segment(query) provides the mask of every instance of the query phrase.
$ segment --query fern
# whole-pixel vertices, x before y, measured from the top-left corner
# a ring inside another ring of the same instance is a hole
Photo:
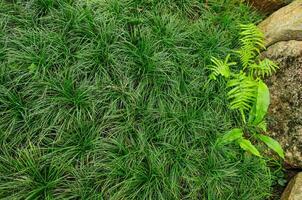
[[[228,81],[227,87],[232,89],[228,92],[228,98],[230,101],[230,109],[234,109],[233,110],[237,109],[241,112],[244,122],[245,120],[245,116],[244,111],[246,111],[250,110],[252,106],[255,101],[257,93],[257,87],[258,83],[250,77],[247,76],[243,73],[239,73],[241,74],[236,74],[232,79]]]
[[[241,37],[240,40],[242,44],[243,48],[245,46],[250,46],[250,48],[258,52],[259,53],[261,49],[265,49],[264,36],[264,35],[256,25],[252,24],[249,24],[245,25],[240,25],[241,29],[241,34],[240,32]]]
[[[245,45],[247,46],[242,46],[239,50],[235,51],[239,57],[244,68],[245,68],[250,65],[253,64],[255,56],[257,55],[256,53],[256,49],[251,45]]]
[[[230,102],[230,109],[239,111],[242,117],[243,124],[243,128],[235,128],[228,132],[218,143],[223,144],[229,142],[237,142],[241,148],[257,156],[261,157],[260,153],[250,140],[244,138],[244,130],[248,130],[248,133],[253,134],[253,137],[258,139],[266,144],[271,149],[277,153],[282,158],[284,158],[284,153],[280,144],[272,138],[262,134],[262,132],[267,132],[267,125],[265,119],[269,105],[270,99],[269,90],[266,84],[261,79],[261,77],[272,75],[278,67],[273,61],[266,59],[258,61],[257,57],[260,53],[261,50],[265,48],[264,43],[264,37],[260,30],[253,24],[241,25],[242,32],[240,33],[242,46],[239,50],[235,51],[240,58],[242,69],[239,73],[230,71],[230,66],[238,64],[234,62],[229,62],[230,58],[229,54],[224,61],[216,58],[212,58],[213,65],[209,66],[209,68],[212,72],[209,77],[211,80],[215,80],[218,75],[221,75],[228,79],[227,86],[229,90],[227,97]],[[246,113],[249,113],[247,122]]]
[[[279,67],[272,61],[268,59],[264,59],[257,64],[255,63],[249,66],[250,74],[251,76],[255,75],[256,77],[260,77],[271,76]]]
[[[250,110],[252,106],[255,102],[257,95],[258,77],[262,77],[270,75],[279,67],[269,59],[265,59],[261,61],[255,62],[258,60],[256,58],[259,54],[261,49],[265,49],[264,42],[264,38],[263,33],[259,30],[257,26],[253,24],[249,24],[247,25],[241,25],[242,32],[240,34],[241,38],[240,39],[242,45],[240,49],[236,51],[240,58],[243,69],[240,73],[231,73],[230,67],[237,64],[236,62],[230,62],[230,54],[223,60],[212,57],[211,61],[214,63],[208,67],[212,72],[209,77],[211,80],[215,80],[220,75],[228,79],[230,79],[227,85],[230,90],[228,93],[228,98],[230,101],[230,109],[238,109],[241,113],[245,122],[245,112]]]
[[[212,72],[209,79],[216,80],[216,77],[220,75],[224,76],[225,78],[229,78],[231,73],[230,71],[230,67],[237,64],[235,63],[237,62],[229,62],[230,55],[227,55],[225,59],[226,60],[221,60],[214,57],[211,58],[211,62],[212,61],[214,65],[210,65],[209,68]]]
[[[265,121],[263,121],[259,123],[258,126],[259,129],[264,132],[267,132],[267,122]]]
[[[265,49],[264,41],[264,37],[263,33],[259,30],[257,26],[253,24],[250,24],[246,25],[241,25],[241,30],[242,30],[240,34],[241,36],[240,40],[241,42],[241,47],[239,50],[235,51],[239,56],[243,66],[245,68],[250,65],[254,63],[255,57],[259,54],[262,49]]]

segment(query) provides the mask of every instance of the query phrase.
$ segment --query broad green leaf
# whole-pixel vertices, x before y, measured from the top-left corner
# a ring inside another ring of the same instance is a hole
[[[260,153],[259,152],[255,146],[248,140],[244,139],[243,139],[239,141],[239,144],[241,148],[247,151],[248,151],[253,154],[259,157],[261,157]]]
[[[259,134],[257,137],[262,141],[271,149],[277,153],[280,157],[284,159],[284,152],[281,146],[278,141],[277,141],[270,137],[262,134]]]
[[[222,137],[221,142],[224,143],[229,143],[242,138],[243,137],[243,133],[242,129],[236,128],[234,129],[233,129],[229,131]]]
[[[258,84],[257,96],[255,105],[253,107],[250,112],[249,122],[254,125],[256,125],[263,121],[264,118],[267,113],[268,108],[270,103],[270,97],[269,90],[267,86],[264,82],[260,80]]]

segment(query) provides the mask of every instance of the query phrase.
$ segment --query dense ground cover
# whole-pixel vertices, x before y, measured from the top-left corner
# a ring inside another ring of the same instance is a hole
[[[245,153],[235,145],[217,146],[215,142],[223,133],[236,125],[240,115],[229,110],[223,80],[209,83],[207,66],[212,56],[224,56],[237,46],[238,24],[258,21],[259,17],[239,1],[223,0],[211,0],[208,7],[200,0],[97,0],[93,1],[59,0],[1,0],[0,6],[0,199],[153,199],[262,200],[271,195],[272,175],[265,161]]]

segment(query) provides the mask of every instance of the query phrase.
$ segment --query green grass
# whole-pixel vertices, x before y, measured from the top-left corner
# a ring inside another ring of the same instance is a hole
[[[151,200],[193,199],[216,200],[262,200],[270,196],[273,177],[266,161],[245,153],[235,145],[215,146],[216,139],[239,122],[240,114],[229,111],[223,80],[207,84],[209,72],[206,67],[210,62],[211,56],[224,56],[236,47],[240,23],[256,22],[261,18],[239,1],[225,0],[212,0],[207,8],[202,0],[93,0],[89,1],[63,0],[0,0],[0,199],[14,200],[73,199],[93,200],[100,199],[147,199]]]

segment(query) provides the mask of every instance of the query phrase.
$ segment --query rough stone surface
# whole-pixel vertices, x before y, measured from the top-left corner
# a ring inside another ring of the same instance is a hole
[[[292,0],[247,0],[248,3],[258,10],[266,14],[270,14],[275,11],[289,3]]]
[[[302,41],[282,41],[284,42],[279,42],[269,47],[262,55],[274,61],[279,64],[280,68],[274,76],[270,77],[267,81],[268,87],[269,85],[271,96],[271,103],[269,111],[269,130],[271,131],[270,135],[279,141],[283,147],[285,152],[285,162],[292,168],[302,168]]]
[[[269,46],[276,43],[280,41],[297,40],[302,40],[302,0],[296,0],[290,4],[280,9],[274,13],[269,17],[259,24],[259,28],[264,32],[266,41],[266,45]]]
[[[281,200],[302,200],[302,173],[299,173],[290,181],[287,187],[282,195]]]

